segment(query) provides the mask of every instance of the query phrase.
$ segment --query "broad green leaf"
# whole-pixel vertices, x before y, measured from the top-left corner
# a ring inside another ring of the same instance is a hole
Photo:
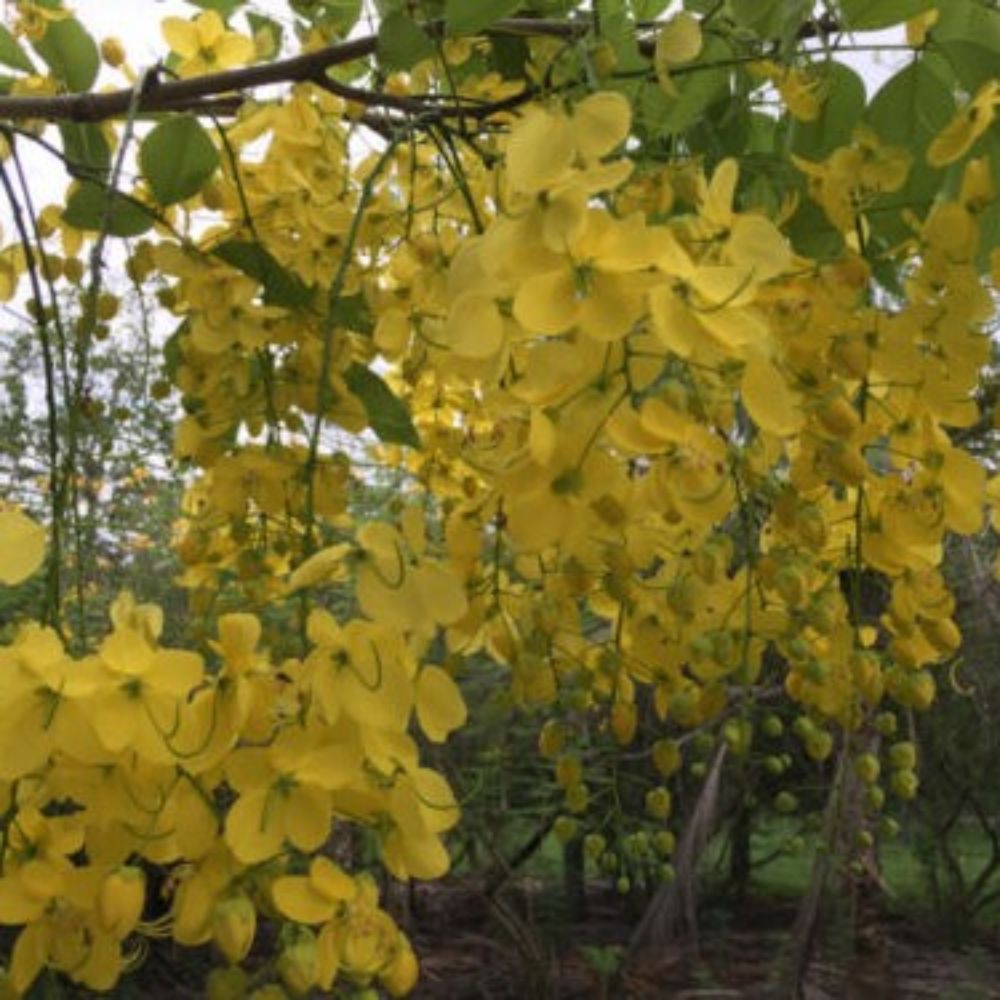
[[[344,380],[351,392],[360,399],[365,408],[371,430],[384,442],[402,444],[415,448],[420,448],[421,442],[406,404],[396,396],[382,378],[363,365],[354,362],[344,374]]]
[[[842,236],[830,223],[821,207],[803,192],[797,211],[785,228],[795,250],[802,255],[821,261],[833,259],[841,253],[844,245]]]
[[[364,294],[359,292],[353,295],[339,298],[333,308],[332,317],[337,327],[349,329],[358,333],[369,334],[374,330],[374,322],[372,314]]]
[[[660,16],[670,5],[671,0],[630,0],[629,5],[634,18],[641,21],[648,20],[652,20]]]
[[[332,30],[335,35],[345,37],[355,25],[360,17],[362,10],[362,0],[322,0],[318,3],[313,0],[291,0],[290,4],[297,14],[312,24],[321,25],[327,30]],[[386,15],[388,11],[379,10],[380,15]]]
[[[35,68],[31,60],[14,37],[7,28],[0,24],[0,62],[15,69],[30,73],[35,72]]]
[[[730,0],[730,7],[733,18],[739,26],[753,30],[762,37],[773,37],[780,34],[784,21],[786,4],[784,0]]]
[[[98,125],[89,123],[61,122],[59,126],[67,169],[72,176],[82,179],[106,178],[111,164],[111,152],[103,131]]]
[[[520,0],[478,0],[474,3],[467,0],[446,0],[445,9],[446,28],[449,35],[465,35],[479,32],[503,18],[512,15],[520,6]]]
[[[283,28],[280,23],[269,17],[253,13],[247,13],[247,19],[255,38],[262,34],[269,38],[271,47],[267,53],[267,57],[274,57],[280,52],[283,36]]]
[[[930,139],[948,124],[955,112],[955,103],[951,90],[938,74],[931,69],[925,60],[915,60],[885,83],[873,98],[865,114],[865,121],[885,143],[905,147],[916,156],[922,156]]]
[[[49,67],[54,77],[63,82],[70,91],[79,92],[90,90],[96,80],[100,66],[100,55],[96,44],[91,36],[74,17],[50,22],[42,39],[33,43],[34,49]]]
[[[117,191],[110,196],[110,214],[108,210],[110,192],[95,181],[82,182],[70,196],[63,211],[63,221],[76,228],[91,231],[101,231],[108,220],[107,232],[112,236],[129,237],[139,235],[149,230],[155,222],[154,214],[136,201]]]
[[[219,166],[219,155],[207,133],[194,116],[187,115],[169,118],[158,125],[144,138],[139,151],[140,168],[157,200],[164,207],[186,199],[198,193]]]
[[[841,10],[846,28],[850,30],[877,30],[899,24],[935,6],[941,6],[939,0],[841,0]]]
[[[287,270],[263,247],[257,243],[232,239],[221,244],[212,251],[213,255],[255,279],[263,286],[263,300],[265,304],[295,309],[308,307],[312,299],[312,292],[297,276]]]
[[[392,13],[385,18],[379,28],[377,47],[379,61],[387,70],[407,70],[423,59],[433,55],[435,51],[434,44],[429,35],[411,18],[401,13]]]
[[[976,91],[983,83],[997,76],[1000,65],[1000,11],[966,0],[949,0],[948,4],[939,4],[940,18],[930,31],[933,50],[942,52],[963,88],[971,92]]]
[[[679,92],[676,98],[667,96],[658,85],[651,84],[644,89],[641,96],[643,116],[645,123],[653,135],[673,135],[684,131],[696,122],[713,103],[728,91],[730,75],[729,68],[699,69],[699,64],[723,62],[733,55],[728,45],[718,37],[709,36],[698,62],[686,67],[673,73],[672,78]]]
[[[909,228],[900,211],[888,211],[887,206],[903,206],[922,217],[938,192],[942,173],[927,164],[925,152],[929,142],[951,119],[955,112],[955,102],[951,90],[925,57],[913,62],[884,84],[873,98],[865,115],[865,121],[885,143],[906,148],[913,157],[905,187],[882,198],[876,212],[869,213],[868,220],[875,231],[890,247],[909,236]]]
[[[530,56],[530,51],[525,39],[516,37],[495,36],[490,41],[493,65],[503,78],[508,79],[520,80],[524,78],[525,68]]]
[[[622,73],[645,68],[646,62],[639,52],[636,42],[636,28],[634,19],[623,0],[596,0],[596,6],[599,35],[602,41],[610,44],[614,52],[616,60],[615,70]]]
[[[838,147],[849,143],[854,130],[861,121],[866,102],[866,94],[864,84],[859,75],[845,65],[837,62],[831,62],[817,68],[823,75],[822,86],[826,95],[819,116],[812,122],[794,121],[791,131],[791,148],[794,153],[813,160],[824,159]]]

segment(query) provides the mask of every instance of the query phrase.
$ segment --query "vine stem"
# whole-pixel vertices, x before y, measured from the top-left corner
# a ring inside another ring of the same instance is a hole
[[[60,615],[61,591],[61,551],[63,494],[59,471],[59,428],[54,355],[45,312],[36,256],[24,218],[22,206],[4,164],[0,160],[0,181],[10,206],[15,226],[24,253],[29,280],[36,305],[34,320],[37,326],[43,361],[44,390],[46,399],[49,457],[49,496],[51,520],[50,533],[51,547],[47,569],[45,602],[41,618],[44,622],[53,626],[61,636]]]

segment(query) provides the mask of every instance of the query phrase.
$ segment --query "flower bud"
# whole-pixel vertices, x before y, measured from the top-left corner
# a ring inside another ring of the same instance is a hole
[[[142,870],[133,866],[123,866],[108,874],[100,886],[97,898],[97,912],[100,925],[106,931],[118,939],[123,939],[133,931],[140,920],[145,901],[145,876]]]
[[[295,995],[308,993],[317,982],[318,958],[316,938],[311,934],[303,933],[300,937],[282,951],[277,962],[277,968],[283,983]]]
[[[388,994],[392,997],[402,997],[409,993],[416,983],[419,973],[419,966],[413,951],[408,942],[404,941],[392,961],[384,972],[380,976],[382,984]]]
[[[113,68],[117,68],[123,65],[126,60],[126,53],[123,44],[119,38],[109,37],[102,40],[100,46],[100,50],[101,56],[107,65]]]
[[[212,919],[212,934],[215,944],[230,963],[236,964],[243,960],[249,952],[256,932],[256,910],[250,899],[243,894],[219,901],[214,908]]]

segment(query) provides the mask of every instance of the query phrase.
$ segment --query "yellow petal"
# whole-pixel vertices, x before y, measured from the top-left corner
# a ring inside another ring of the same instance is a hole
[[[577,150],[584,159],[598,159],[608,154],[623,142],[628,134],[631,121],[631,106],[623,94],[615,92],[602,92],[590,95],[575,107],[573,115],[573,126],[574,140]]]
[[[286,876],[277,879],[272,886],[271,891],[275,905],[282,915],[298,923],[309,924],[323,923],[333,915],[335,908],[329,900],[325,899],[315,891],[309,878],[298,876]]]
[[[554,185],[570,167],[574,153],[573,130],[569,119],[564,115],[536,107],[528,110],[512,129],[506,147],[507,178],[514,190],[532,193]]]
[[[0,511],[0,582],[10,585],[15,585],[22,582],[38,570],[44,560],[46,533],[43,528],[20,511]]]
[[[416,708],[418,720],[426,736],[434,743],[444,742],[450,733],[464,724],[467,717],[467,709],[460,690],[448,673],[439,666],[427,666],[421,672],[418,678],[416,690]]]
[[[663,66],[667,68],[687,63],[695,59],[701,51],[703,43],[702,31],[698,19],[688,12],[680,12],[663,25],[657,37],[655,49],[655,62],[658,67]]]
[[[797,403],[796,396],[789,388],[785,379],[771,361],[755,354],[747,362],[741,385],[742,401],[754,422],[763,430],[780,435],[793,434],[802,427],[805,418]]]
[[[198,36],[200,49],[212,49],[225,33],[225,25],[217,11],[208,10],[196,17],[194,23]]]
[[[311,860],[309,872],[309,879],[316,891],[322,896],[331,901],[347,901],[356,897],[358,890],[358,886],[354,879],[335,863],[324,856],[317,856]]]
[[[738,267],[748,267],[752,269],[754,280],[766,281],[782,273],[788,266],[791,260],[791,252],[786,241],[775,225],[767,219],[760,216],[744,216],[735,220],[726,248],[726,253],[730,261]]]
[[[278,803],[276,795],[269,788],[257,788],[239,797],[230,809],[225,822],[225,839],[236,858],[245,864],[254,864],[280,853],[284,838],[284,831],[275,814]]]
[[[449,348],[458,356],[475,359],[487,358],[496,354],[504,342],[504,323],[494,300],[478,293],[469,293],[459,297],[449,311],[446,331]]]
[[[349,546],[344,543],[338,543],[314,554],[298,566],[288,579],[287,588],[289,593],[306,587],[310,587],[329,579],[344,563],[344,559],[350,550]]]
[[[332,822],[332,805],[329,792],[310,786],[300,786],[293,789],[282,807],[286,836],[293,845],[303,851],[310,852],[317,850],[323,845],[329,836]]]
[[[701,324],[681,298],[665,285],[660,285],[649,294],[650,311],[653,322],[653,328],[661,343],[682,358],[691,357],[706,338],[706,332]]]
[[[167,17],[161,24],[161,32],[171,50],[185,59],[190,59],[197,55],[200,50],[200,41],[197,27],[193,22],[179,17]]]
[[[220,68],[229,68],[246,64],[254,58],[255,50],[252,40],[234,32],[229,32],[221,40],[215,48],[216,54],[216,60]]]
[[[528,440],[528,451],[533,461],[540,466],[548,465],[555,452],[558,441],[558,435],[555,423],[543,410],[536,408],[531,411]]]
[[[414,571],[415,584],[420,596],[421,603],[434,622],[445,626],[453,624],[465,616],[468,609],[468,600],[463,582],[449,569],[439,564],[427,562],[423,564]]]
[[[572,271],[566,268],[530,277],[523,282],[517,292],[513,307],[514,317],[521,326],[532,333],[553,334],[564,332],[574,325],[579,315],[580,305]]]

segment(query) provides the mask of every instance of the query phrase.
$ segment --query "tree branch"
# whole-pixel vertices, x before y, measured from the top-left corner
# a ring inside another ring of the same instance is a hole
[[[392,108],[411,113],[428,111],[428,101],[361,90],[331,81],[326,70],[375,54],[378,36],[367,35],[286,59],[179,80],[150,79],[140,98],[138,112],[144,114],[168,111],[183,111],[199,114],[234,113],[245,98],[237,92],[275,84],[315,82],[360,103]],[[44,119],[54,121],[96,122],[127,115],[133,95],[133,88],[109,92],[70,94],[51,96],[0,96],[0,120]],[[590,29],[589,23],[527,18],[511,18],[499,22],[489,30],[488,35],[575,37]],[[447,108],[435,100],[435,110],[440,114],[482,116],[488,105]],[[426,30],[440,33],[442,25],[429,25]]]

